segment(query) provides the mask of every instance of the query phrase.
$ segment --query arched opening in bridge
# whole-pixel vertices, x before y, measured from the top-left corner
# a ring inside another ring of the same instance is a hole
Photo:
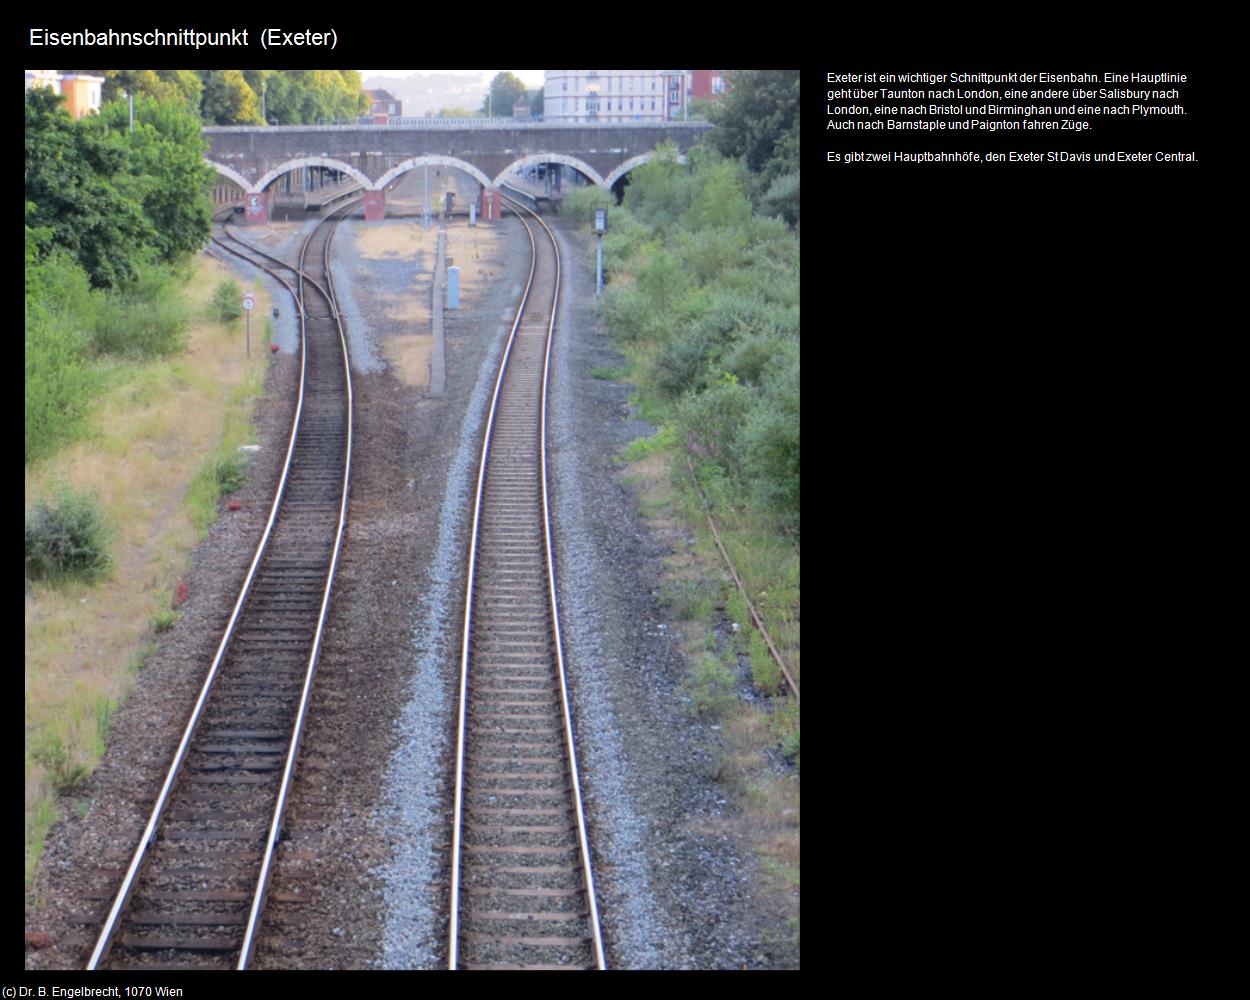
[[[550,205],[558,212],[559,203],[568,191],[587,185],[604,186],[603,178],[595,168],[579,158],[559,153],[544,152],[527,155],[511,162],[495,179],[495,184],[521,196],[541,212]]]
[[[264,200],[269,218],[287,219],[317,212],[334,203],[357,194],[370,186],[369,179],[357,169],[341,161],[325,157],[305,157],[281,164],[259,178],[251,192],[259,192]]]
[[[615,203],[619,205],[623,202],[624,193],[630,182],[630,175],[633,170],[652,159],[659,153],[655,149],[646,153],[631,158],[618,166],[605,179],[604,186],[610,189],[615,197]],[[685,163],[685,155],[675,155],[675,160],[679,163]]]
[[[423,155],[406,160],[384,173],[375,184],[375,207],[366,217],[370,219],[399,216],[415,217],[430,221],[455,215],[468,215],[472,204],[481,214],[483,191],[492,186],[490,178],[477,167],[456,157],[441,155]]]
[[[232,168],[206,159],[205,162],[218,174],[215,183],[210,187],[209,196],[215,208],[229,205],[241,205],[250,186],[248,180]]]

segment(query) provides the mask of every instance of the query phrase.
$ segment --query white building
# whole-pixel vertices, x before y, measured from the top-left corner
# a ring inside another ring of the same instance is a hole
[[[657,123],[680,117],[689,93],[689,74],[685,71],[661,70],[546,70],[544,87],[544,118],[550,122],[610,124],[625,122],[646,122]],[[670,90],[681,95],[682,102],[673,102]]]

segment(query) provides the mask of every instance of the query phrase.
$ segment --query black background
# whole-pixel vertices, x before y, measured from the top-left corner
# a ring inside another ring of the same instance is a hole
[[[1093,30],[1085,14],[1024,15],[1010,25],[934,15],[922,25],[890,7],[868,29],[833,12],[664,12],[665,26],[589,22],[580,13],[516,9],[508,19],[469,11],[423,16],[419,32],[405,11],[273,16],[275,27],[339,28],[339,48],[268,53],[21,49],[26,66],[253,67],[590,63],[803,67],[804,430],[812,644],[822,668],[809,671],[809,703],[824,736],[809,752],[809,780],[830,793],[836,833],[819,828],[809,858],[832,864],[832,876],[811,871],[810,969],[835,961],[901,971],[920,956],[918,972],[978,970],[1018,957],[1021,970],[1063,968],[1070,938],[1149,919],[1159,903],[1143,901],[1132,864],[1160,833],[1150,817],[1174,789],[1154,766],[1151,738],[1134,730],[1142,673],[1130,650],[1159,641],[1161,622],[1145,592],[1169,586],[1177,498],[1190,484],[1195,405],[1215,379],[1226,329],[1211,323],[1216,230],[1231,208],[1215,204],[1214,77],[1197,32],[1171,14],[1148,36]],[[1185,71],[1185,120],[1096,119],[1095,133],[837,133],[824,130],[828,70]],[[828,147],[941,148],[1197,149],[1199,164],[902,165],[845,167],[824,162]],[[47,27],[147,27],[117,13]],[[1063,937],[1052,932],[1048,912],[1063,903]],[[831,922],[840,944],[818,944]]]

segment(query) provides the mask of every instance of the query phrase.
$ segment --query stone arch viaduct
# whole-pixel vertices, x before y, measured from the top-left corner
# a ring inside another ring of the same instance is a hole
[[[598,186],[609,188],[625,173],[649,159],[660,144],[671,144],[682,154],[698,142],[709,125],[703,122],[598,126],[538,123],[524,124],[506,123],[496,124],[448,125],[209,127],[203,130],[211,145],[206,158],[212,168],[244,189],[247,220],[260,222],[268,217],[269,201],[264,189],[285,172],[304,166],[332,167],[357,179],[366,191],[366,219],[375,220],[385,217],[385,185],[406,171],[426,163],[459,168],[473,176],[485,190],[495,189],[518,167],[539,162],[564,163],[578,170]]]

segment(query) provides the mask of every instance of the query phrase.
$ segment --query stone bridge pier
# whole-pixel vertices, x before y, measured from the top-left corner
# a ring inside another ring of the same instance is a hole
[[[594,126],[590,125],[516,124],[504,119],[500,125],[388,125],[248,127],[210,127],[203,130],[211,145],[206,160],[218,173],[243,187],[246,219],[251,222],[268,220],[273,204],[271,184],[290,170],[318,165],[340,171],[357,179],[366,193],[366,220],[378,220],[385,216],[385,187],[408,170],[428,164],[459,168],[474,177],[488,192],[496,189],[518,170],[535,163],[561,163],[576,169],[597,186],[610,189],[628,171],[652,158],[661,145],[673,146],[680,156],[698,142],[709,125],[703,122]]]

